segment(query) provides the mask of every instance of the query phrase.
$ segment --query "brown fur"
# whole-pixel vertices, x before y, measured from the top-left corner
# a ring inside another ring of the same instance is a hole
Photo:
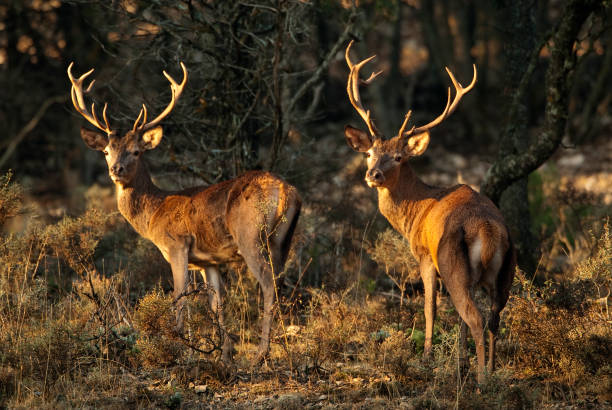
[[[495,337],[499,321],[499,313],[506,304],[515,268],[514,251],[508,231],[500,212],[488,198],[476,192],[466,185],[459,185],[449,188],[432,187],[422,182],[414,173],[408,163],[408,157],[422,154],[428,146],[429,133],[418,134],[409,139],[398,137],[387,140],[378,139],[372,140],[367,133],[347,126],[345,130],[347,141],[355,150],[368,153],[368,169],[366,173],[366,183],[378,190],[379,209],[395,229],[409,240],[412,253],[419,263],[425,290],[425,308],[426,324],[425,357],[431,354],[436,294],[436,276],[440,276],[461,318],[469,327],[476,344],[479,382],[484,381],[485,361],[484,330],[482,317],[473,299],[475,287],[484,287],[491,301],[491,311],[489,321],[489,358],[488,371],[492,372],[494,368]],[[462,325],[462,339],[465,340],[465,325]]]
[[[262,360],[269,351],[269,338],[275,294],[275,278],[284,268],[291,239],[300,210],[301,200],[295,188],[270,172],[250,171],[236,178],[207,187],[196,187],[174,192],[163,191],[153,184],[145,163],[141,160],[142,150],[155,148],[161,140],[161,126],[143,133],[130,131],[121,138],[112,137],[108,139],[100,134],[83,129],[82,138],[92,148],[105,152],[110,175],[116,185],[119,210],[138,233],[155,244],[172,267],[174,282],[174,294],[177,301],[177,329],[182,330],[183,295],[188,285],[187,269],[198,269],[215,290],[210,296],[212,307],[218,311],[220,323],[223,327],[222,296],[222,283],[216,265],[243,259],[260,284],[264,297],[264,310],[261,341],[258,352],[258,360]],[[223,360],[230,360],[233,348],[229,337],[224,337]]]

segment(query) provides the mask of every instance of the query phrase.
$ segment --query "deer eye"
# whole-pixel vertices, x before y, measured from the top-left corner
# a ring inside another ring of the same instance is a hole
[[[394,160],[397,162],[401,162],[402,158],[403,157],[399,154],[397,154],[394,156]]]
[[[366,157],[369,158],[371,157],[371,153],[370,152],[366,152]]]
[[[136,150],[133,152],[134,157],[135,156],[139,156],[140,155],[140,151]]]

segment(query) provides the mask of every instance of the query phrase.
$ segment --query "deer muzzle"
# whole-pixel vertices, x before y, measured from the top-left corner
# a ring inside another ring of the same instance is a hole
[[[369,187],[377,187],[381,186],[385,179],[383,172],[380,169],[376,168],[372,168],[367,170],[365,180]]]

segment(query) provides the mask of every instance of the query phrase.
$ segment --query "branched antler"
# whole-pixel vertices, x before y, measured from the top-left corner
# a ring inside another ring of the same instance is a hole
[[[84,99],[84,94],[90,92],[96,80],[92,80],[89,86],[83,91],[83,83],[88,76],[93,73],[94,69],[93,68],[79,77],[78,79],[75,79],[71,72],[72,67],[74,63],[71,62],[67,70],[68,76],[72,84],[71,91],[71,96],[74,107],[86,120],[96,127],[105,132],[110,136],[113,132],[109,125],[106,112],[107,110],[107,103],[105,103],[103,110],[103,118],[106,125],[102,125],[95,114],[95,103],[92,103],[91,108],[91,112],[88,112]]]
[[[154,119],[151,122],[147,123],[147,110],[145,104],[143,104],[140,112],[133,126],[133,131],[143,131],[154,127],[172,111],[186,84],[188,76],[187,70],[183,62],[179,62],[183,71],[183,80],[179,85],[165,70],[163,73],[170,83],[172,97],[170,102],[163,112],[161,113]]]
[[[411,111],[407,113],[403,124],[398,134],[406,137],[426,131],[438,125],[454,112],[463,96],[469,92],[475,85],[477,78],[477,72],[475,64],[473,66],[473,78],[471,82],[467,87],[463,88],[459,82],[455,78],[447,66],[446,70],[451,80],[456,91],[455,97],[451,104],[451,90],[449,86],[448,91],[447,103],[443,112],[436,119],[425,125],[418,127],[413,127],[408,131],[404,131],[406,127]]]
[[[350,70],[347,86],[347,92],[351,103],[367,125],[371,135],[376,138],[380,138],[380,134],[373,122],[370,116],[370,110],[366,110],[363,106],[360,96],[358,88],[360,84],[369,84],[383,71],[373,72],[367,80],[359,80],[359,71],[363,66],[376,57],[376,54],[356,64],[351,61],[350,56],[350,49],[353,43],[352,39],[347,48],[345,54],[346,61]]]

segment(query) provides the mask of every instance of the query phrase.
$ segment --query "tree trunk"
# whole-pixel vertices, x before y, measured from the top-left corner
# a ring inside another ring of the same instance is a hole
[[[529,60],[535,46],[535,18],[531,0],[517,0],[504,2],[497,15],[503,44],[504,74],[504,107],[509,107],[512,102],[512,97],[517,89],[528,65],[524,63]],[[538,256],[537,242],[531,230],[531,219],[528,201],[527,176],[524,176],[510,185],[501,197],[499,205],[509,226],[516,245],[519,266],[528,273],[535,270]],[[529,111],[527,95],[523,95],[515,102],[516,118],[521,120],[512,119],[505,125],[501,139],[502,143],[499,152],[501,158],[514,154],[520,154],[528,147],[528,125]]]

